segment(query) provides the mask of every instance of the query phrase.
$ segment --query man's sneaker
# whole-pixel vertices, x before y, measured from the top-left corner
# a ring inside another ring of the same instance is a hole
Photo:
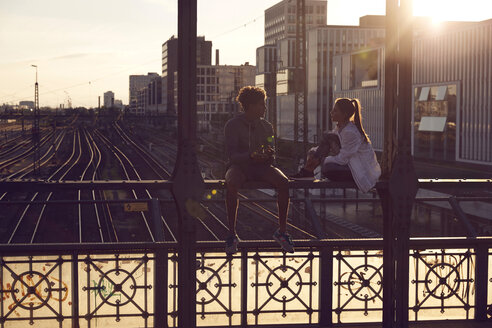
[[[282,249],[286,252],[290,253],[294,253],[294,246],[291,237],[288,233],[281,233],[278,228],[274,233],[273,235],[273,239],[279,243]]]
[[[306,170],[307,169],[301,168],[301,170],[296,174],[289,177],[290,179],[295,180],[314,180],[314,172]]]
[[[226,247],[225,245],[225,250],[226,254],[235,254],[237,251],[238,239],[237,235],[232,235],[228,237],[227,237],[225,241]]]

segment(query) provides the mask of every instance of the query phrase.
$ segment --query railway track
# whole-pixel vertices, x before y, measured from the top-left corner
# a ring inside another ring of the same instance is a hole
[[[0,201],[13,204],[5,206],[5,211],[0,211],[0,239],[6,243],[57,242],[107,242],[130,241],[154,241],[150,212],[124,212],[123,205],[112,201],[161,199],[161,218],[166,240],[176,240],[178,227],[177,210],[171,193],[165,190],[155,191],[143,188],[138,190],[99,191],[95,190],[45,193],[16,193],[5,191],[0,192]],[[48,129],[43,135],[40,165],[43,179],[60,181],[65,180],[138,180],[169,179],[177,154],[176,143],[154,135],[149,139],[141,136],[141,129],[129,130],[121,121],[106,125],[104,130],[87,128],[74,117],[67,121],[65,126],[52,130]],[[240,239],[270,239],[278,224],[278,218],[274,194],[255,190],[240,192],[241,199],[237,224],[237,231]],[[3,178],[32,178],[32,140],[18,135],[16,143],[3,143],[0,149],[0,166]],[[222,240],[228,235],[227,220],[224,203],[220,200],[216,202],[204,201],[201,205],[204,214],[197,218],[197,240]],[[203,152],[199,156],[199,164],[204,170],[204,178],[215,179],[216,166],[224,166],[216,154],[217,148],[214,153]],[[316,235],[309,223],[288,219],[289,230],[295,239],[313,239]],[[347,229],[333,221],[323,223],[328,236],[340,238],[346,237]],[[272,201],[259,203],[248,199],[271,197]],[[290,215],[302,210],[292,203]],[[213,199],[218,197],[223,190],[207,196]],[[24,201],[30,204],[20,204],[15,201]]]

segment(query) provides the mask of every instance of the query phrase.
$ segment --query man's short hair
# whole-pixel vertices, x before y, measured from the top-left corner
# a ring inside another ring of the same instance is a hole
[[[241,88],[236,99],[241,105],[241,106],[245,112],[249,106],[249,105],[258,103],[260,101],[266,99],[266,94],[265,90],[259,87],[251,86],[246,86],[242,88]]]

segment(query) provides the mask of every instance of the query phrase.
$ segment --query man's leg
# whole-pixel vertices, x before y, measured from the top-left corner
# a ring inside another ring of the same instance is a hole
[[[284,175],[282,171],[274,167],[270,166],[263,173],[262,180],[271,184],[277,191],[277,201],[279,221],[279,230],[282,234],[286,232],[286,227],[287,217],[289,206],[290,201],[289,197],[288,178]]]
[[[232,165],[227,171],[225,176],[226,190],[226,209],[228,220],[228,224],[230,235],[236,235],[236,223],[238,203],[238,190],[245,181],[246,177],[239,167]]]

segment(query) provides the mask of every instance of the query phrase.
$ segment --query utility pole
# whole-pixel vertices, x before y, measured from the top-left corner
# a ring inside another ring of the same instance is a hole
[[[39,119],[40,115],[39,102],[38,78],[37,65],[30,65],[36,69],[35,93],[34,102],[34,116],[32,130],[32,137],[34,149],[33,164],[33,172],[35,176],[39,176],[40,166],[39,168],[40,162],[39,158],[40,156],[40,142]]]
[[[268,120],[272,125],[274,129],[275,137],[275,141],[276,143],[277,125],[277,121],[276,98],[277,70],[277,55],[275,50],[273,57],[269,59],[270,82],[269,95],[268,93],[269,103],[269,107]]]
[[[21,115],[22,131],[22,135],[24,136],[25,129],[24,128],[24,110],[25,109],[21,108]]]
[[[296,21],[295,63],[295,72],[294,76],[295,90],[294,127],[294,142],[298,159],[304,158],[308,147],[308,121],[306,95],[307,94],[306,75],[306,37],[305,14],[305,0],[297,0]],[[298,146],[302,140],[302,147]]]

